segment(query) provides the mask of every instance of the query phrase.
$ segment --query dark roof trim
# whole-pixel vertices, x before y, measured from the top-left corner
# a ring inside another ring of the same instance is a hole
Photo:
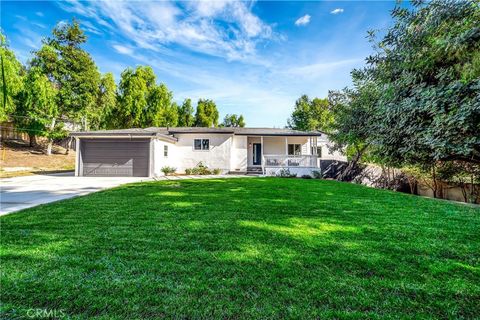
[[[69,135],[73,137],[84,138],[109,138],[113,139],[118,138],[158,138],[174,142],[178,141],[178,139],[169,135],[161,134],[153,132],[134,132],[130,133],[124,132],[97,132],[94,131],[90,132],[73,132]]]
[[[263,134],[259,133],[235,133],[235,135],[242,136],[296,136],[300,137],[311,136],[322,136],[322,133],[318,132],[312,132],[310,133],[267,133]]]

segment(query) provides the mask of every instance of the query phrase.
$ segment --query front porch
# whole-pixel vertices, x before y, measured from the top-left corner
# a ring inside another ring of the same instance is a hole
[[[311,174],[312,171],[319,170],[319,163],[317,153],[317,136],[249,136],[247,140],[248,142],[248,171],[251,172],[261,173],[265,175],[276,175],[282,169],[286,168],[298,174]]]

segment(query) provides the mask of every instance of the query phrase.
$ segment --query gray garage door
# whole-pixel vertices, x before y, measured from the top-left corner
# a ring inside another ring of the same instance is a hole
[[[149,168],[149,151],[150,139],[125,140],[119,139],[82,139],[80,144],[81,146],[81,169],[84,176],[133,176],[137,177],[148,176]]]

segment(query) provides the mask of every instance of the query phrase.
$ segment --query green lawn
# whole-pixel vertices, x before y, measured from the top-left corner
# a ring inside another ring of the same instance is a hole
[[[22,211],[1,218],[1,297],[3,318],[24,318],[30,308],[62,311],[71,318],[126,319],[167,317],[184,318],[472,318],[480,318],[480,209],[468,206],[331,181],[270,178],[167,181],[135,184]]]

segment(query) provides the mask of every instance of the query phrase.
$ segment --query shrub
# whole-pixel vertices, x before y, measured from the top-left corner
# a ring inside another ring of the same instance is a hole
[[[308,175],[302,175],[301,178],[304,179],[312,179],[312,176]]]
[[[201,175],[208,175],[212,174],[212,171],[207,168],[209,167],[205,166],[202,162],[199,162],[196,167],[189,169],[187,169],[185,170],[186,174]],[[215,168],[214,170],[216,170]]]
[[[176,172],[176,168],[167,166],[165,166],[161,168],[161,171],[167,176]]]
[[[315,179],[322,179],[323,177],[320,171],[314,170],[316,171],[312,171],[312,174]]]
[[[277,177],[292,178],[297,176],[297,174],[291,173],[289,169],[287,168],[285,169],[281,169],[279,173],[278,172]]]
[[[192,169],[188,168],[186,169],[185,170],[185,174],[190,175],[192,174]]]
[[[218,168],[216,168],[212,170],[212,173],[215,175],[220,175],[222,170]]]

